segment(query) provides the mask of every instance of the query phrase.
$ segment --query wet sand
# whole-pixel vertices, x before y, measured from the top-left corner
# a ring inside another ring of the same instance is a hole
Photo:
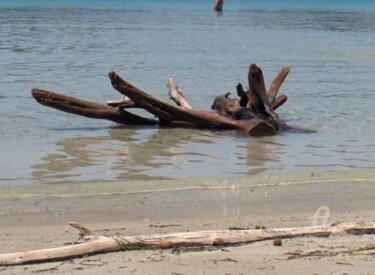
[[[227,229],[231,227],[252,228],[263,226],[270,228],[311,226],[314,213],[322,206],[328,208],[327,223],[374,221],[375,207],[373,184],[371,180],[359,182],[328,181],[324,183],[314,184],[254,186],[250,188],[243,188],[239,180],[235,188],[223,182],[222,189],[217,181],[215,188],[201,188],[194,182],[174,182],[174,189],[170,189],[168,183],[162,182],[153,188],[146,182],[137,182],[139,190],[121,189],[120,183],[93,183],[90,187],[78,184],[12,187],[2,186],[1,198],[0,235],[0,252],[5,253],[55,247],[74,242],[78,237],[78,233],[67,225],[68,220],[76,220],[105,235],[131,235],[206,230]],[[185,249],[117,252],[58,262],[11,267],[0,267],[1,274],[39,273],[54,274],[124,273],[129,274],[300,274],[373,274],[374,258],[374,249],[360,255],[354,255],[353,251],[375,245],[375,235],[360,236],[340,235],[327,238],[308,237],[283,240],[282,247],[274,246],[272,241],[264,241],[236,247],[218,247],[203,249]],[[303,257],[292,259],[288,258],[293,255]],[[205,186],[211,187],[206,181]]]

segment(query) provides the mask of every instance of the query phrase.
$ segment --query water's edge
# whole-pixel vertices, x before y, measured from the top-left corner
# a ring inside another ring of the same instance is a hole
[[[14,186],[5,185],[0,186],[1,212],[1,226],[56,224],[66,223],[70,220],[79,220],[85,222],[98,222],[98,216],[103,221],[115,221],[119,219],[137,221],[145,218],[156,219],[196,217],[200,218],[209,217],[223,217],[248,215],[252,213],[256,215],[267,215],[300,212],[307,212],[313,214],[319,207],[326,206],[331,211],[351,211],[360,210],[373,211],[375,207],[374,197],[375,169],[370,170],[353,170],[340,173],[316,173],[263,176],[257,176],[245,178],[223,179],[195,179],[140,181],[136,181],[125,184],[118,182],[91,182],[64,184],[53,184]]]

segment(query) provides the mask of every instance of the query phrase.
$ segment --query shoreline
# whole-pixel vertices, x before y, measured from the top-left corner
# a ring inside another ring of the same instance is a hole
[[[194,218],[224,218],[249,216],[254,215],[259,216],[280,215],[292,213],[310,213],[305,219],[310,219],[321,206],[327,206],[331,214],[353,211],[375,210],[375,191],[373,187],[375,183],[375,170],[368,170],[365,177],[361,171],[354,171],[339,173],[284,175],[272,175],[243,178],[223,179],[194,179],[172,180],[121,182],[106,182],[53,184],[16,186],[0,185],[0,227],[7,227],[18,226],[64,225],[71,220],[76,220],[83,223],[110,222],[117,221],[120,216],[127,221],[138,222],[146,218],[160,220]]]

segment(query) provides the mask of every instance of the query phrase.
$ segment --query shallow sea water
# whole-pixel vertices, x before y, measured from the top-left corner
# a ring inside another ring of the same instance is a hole
[[[105,181],[128,182],[133,180],[203,178],[244,178],[256,175],[300,174],[311,173],[321,174],[333,172],[360,170],[359,178],[372,179],[375,160],[375,112],[373,107],[375,100],[374,76],[375,68],[375,4],[371,1],[334,1],[311,4],[312,1],[267,1],[266,5],[258,1],[226,1],[223,13],[219,16],[212,12],[211,1],[114,1],[43,1],[16,1],[1,1],[0,8],[0,184],[13,185],[27,184]],[[215,96],[230,91],[235,95],[235,87],[239,81],[245,84],[249,64],[255,62],[261,67],[268,85],[283,66],[291,66],[291,70],[280,91],[288,95],[288,102],[277,111],[288,124],[312,130],[308,133],[283,133],[277,136],[256,138],[244,136],[234,131],[222,131],[125,127],[113,127],[111,122],[95,120],[64,113],[38,104],[31,96],[31,88],[37,87],[100,103],[121,98],[112,87],[106,73],[113,69],[130,82],[157,97],[168,100],[166,82],[170,74],[181,87],[185,96],[194,108],[209,109]]]

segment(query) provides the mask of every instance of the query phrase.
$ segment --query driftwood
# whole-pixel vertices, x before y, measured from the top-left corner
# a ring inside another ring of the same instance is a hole
[[[66,112],[76,114],[90,118],[105,119],[113,121],[117,123],[124,124],[132,124],[136,125],[143,124],[150,125],[159,123],[158,121],[151,119],[141,117],[133,114],[122,109],[104,105],[82,100],[67,96],[62,95],[44,90],[40,89],[33,89],[32,92],[33,97],[40,103],[47,106]]]
[[[121,251],[147,249],[167,249],[177,247],[237,245],[260,241],[309,236],[327,237],[336,233],[345,233],[357,235],[366,234],[375,234],[375,222],[363,223],[343,223],[341,224],[298,228],[265,229],[245,230],[200,231],[194,232],[175,233],[160,235],[144,235],[134,237],[130,236],[121,237],[115,236],[111,237],[100,235],[80,224],[75,222],[68,223],[79,231],[81,243],[55,248],[23,252],[4,254],[0,254],[0,266],[18,265],[22,264],[39,263],[49,261],[56,261],[78,257],[103,253]]]
[[[113,101],[108,101],[106,105],[89,102],[36,88],[31,91],[33,96],[40,104],[66,112],[93,118],[110,120],[120,124],[147,125],[157,125],[171,127],[189,127],[239,130],[251,135],[265,135],[276,134],[287,127],[274,111],[288,100],[284,94],[276,97],[279,89],[289,71],[288,67],[283,68],[273,81],[267,93],[266,91],[262,71],[255,64],[251,64],[248,75],[249,89],[244,90],[241,84],[237,85],[237,93],[241,98],[230,99],[227,94],[216,98],[212,107],[216,112],[193,109],[183,96],[178,86],[175,86],[172,76],[168,78],[167,85],[170,97],[177,105],[171,104],[154,97],[134,86],[120,77],[117,73],[112,71],[108,75],[111,81],[113,88],[120,92],[123,96],[121,100]],[[154,115],[158,119],[151,119],[132,114],[126,109],[141,108]]]
[[[167,86],[169,90],[169,93],[170,99],[174,100],[176,103],[178,105],[185,109],[192,109],[192,108],[188,102],[187,102],[183,96],[181,90],[180,92],[179,86],[175,86],[174,83],[173,77],[169,77],[167,82]]]
[[[273,104],[276,98],[276,96],[281,86],[281,85],[290,71],[290,67],[284,67],[279,73],[274,80],[268,90],[267,93],[269,103],[271,104],[273,109],[275,110],[276,108]]]

